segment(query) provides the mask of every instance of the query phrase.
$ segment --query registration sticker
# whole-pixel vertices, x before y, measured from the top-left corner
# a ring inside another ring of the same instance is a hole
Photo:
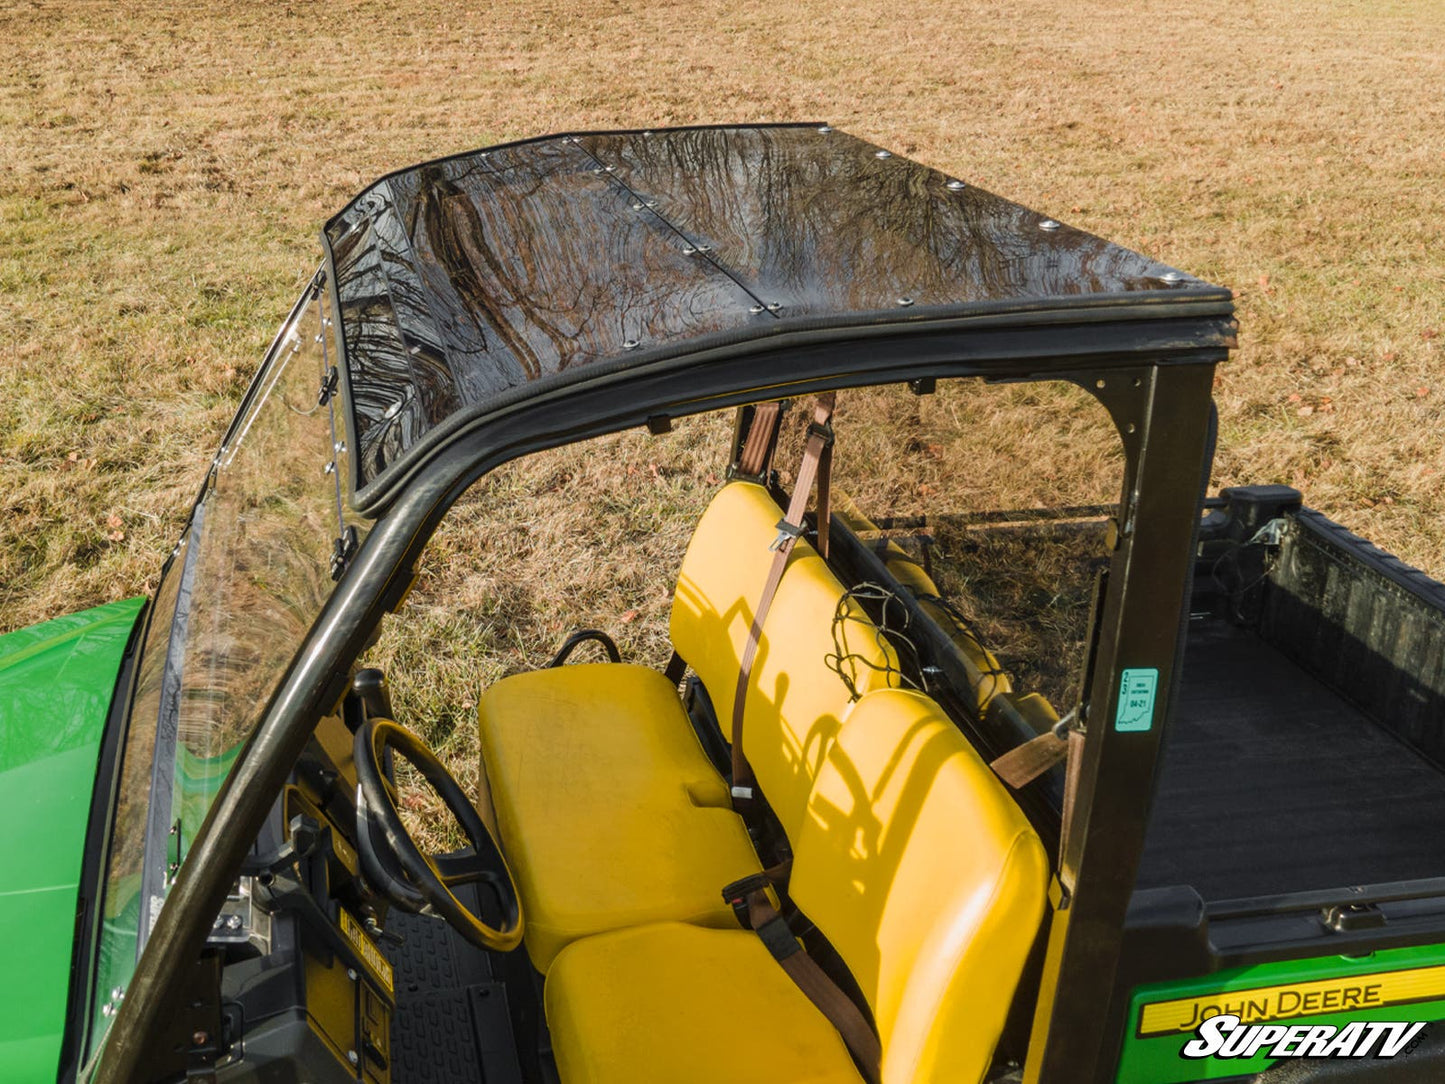
[[[1114,729],[1118,732],[1147,732],[1152,728],[1159,671],[1155,668],[1124,669],[1122,676]]]
[[[1206,1020],[1219,1015],[1236,1016],[1243,1025],[1325,1014],[1367,1010],[1445,997],[1445,965],[1407,970],[1369,974],[1209,994],[1146,1004],[1139,1017],[1138,1034],[1142,1037],[1193,1032]]]
[[[343,931],[356,949],[360,957],[383,982],[389,994],[394,990],[393,968],[360,925],[348,912],[343,909],[340,912],[340,923]]]

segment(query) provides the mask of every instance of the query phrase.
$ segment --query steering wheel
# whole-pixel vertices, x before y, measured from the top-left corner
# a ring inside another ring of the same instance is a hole
[[[490,950],[511,951],[522,941],[523,919],[515,883],[492,834],[456,780],[418,737],[388,718],[370,718],[356,733],[352,750],[357,774],[358,853],[367,879],[402,910],[440,916],[471,943]],[[404,826],[397,806],[396,791],[382,770],[387,749],[407,760],[419,771],[460,824],[471,845],[473,854],[456,856],[427,855],[417,846]],[[474,882],[490,888],[496,907],[480,906],[476,914],[457,898],[454,888]]]

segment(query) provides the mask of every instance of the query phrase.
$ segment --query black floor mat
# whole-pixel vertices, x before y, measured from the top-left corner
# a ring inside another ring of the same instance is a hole
[[[393,1084],[522,1084],[523,1080],[510,1022],[506,989],[494,974],[491,954],[467,943],[441,920],[394,911],[388,918],[388,930],[404,938],[402,945],[385,945],[385,951],[395,970],[396,1009],[391,1032]]]
[[[1249,631],[1215,621],[1191,626],[1180,701],[1164,749],[1159,785],[1138,880],[1139,888],[1189,883],[1208,901],[1445,876],[1445,774]]]

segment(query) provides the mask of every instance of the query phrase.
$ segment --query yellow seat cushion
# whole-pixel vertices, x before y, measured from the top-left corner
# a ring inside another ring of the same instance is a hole
[[[503,849],[514,875],[526,920],[525,945],[536,968],[545,972],[559,949],[576,938],[621,927],[670,920],[736,928],[735,917],[720,897],[720,887],[761,868],[742,820],[730,809],[727,788],[702,751],[673,686],[660,674],[639,666],[606,663],[573,665],[514,675],[489,687],[479,705],[481,749]]]
[[[559,955],[547,977],[544,994],[545,1010],[560,1078],[566,1084],[824,1084],[858,1084],[861,1080],[838,1033],[790,980],[752,931],[706,929],[678,924],[663,924],[607,934],[573,943]]]
[[[986,1071],[1044,912],[1050,867],[1043,846],[1021,811],[980,757],[930,698],[912,691],[881,690],[858,702],[821,765],[800,832],[795,836],[790,895],[842,957],[872,1009],[883,1048],[882,1080],[886,1084],[939,1079],[978,1082]]]

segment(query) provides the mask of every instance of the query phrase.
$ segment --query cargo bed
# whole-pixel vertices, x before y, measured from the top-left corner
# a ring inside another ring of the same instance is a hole
[[[1181,695],[1167,740],[1137,885],[1140,889],[1187,883],[1208,902],[1445,876],[1445,772],[1252,630],[1207,616],[1190,622]]]
[[[1179,700],[1167,732],[1137,888],[1189,885],[1208,903],[1445,878],[1445,587],[1299,504],[1299,494],[1282,486],[1232,490],[1203,533]]]

